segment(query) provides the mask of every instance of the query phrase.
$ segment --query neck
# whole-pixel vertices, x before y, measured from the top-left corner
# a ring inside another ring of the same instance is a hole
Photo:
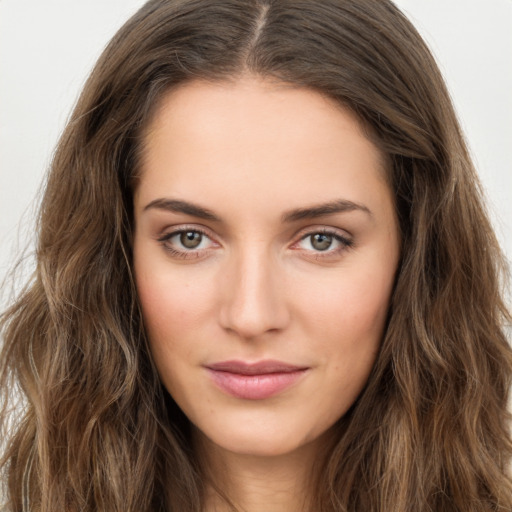
[[[215,445],[199,433],[196,439],[196,447],[202,466],[206,468],[207,493],[205,499],[205,512],[234,512],[229,502],[237,508],[234,509],[245,512],[290,512],[306,512],[314,509],[307,505],[314,489],[314,477],[318,472],[318,463],[325,457],[326,445],[325,440],[319,440],[305,445],[290,453],[270,456],[238,453],[233,453]]]

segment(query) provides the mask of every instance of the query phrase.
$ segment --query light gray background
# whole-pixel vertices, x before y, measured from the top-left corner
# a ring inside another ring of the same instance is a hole
[[[0,0],[0,282],[25,246],[33,239],[34,206],[43,176],[55,144],[87,75],[105,45],[119,27],[144,2],[140,0]],[[425,38],[437,57],[450,89],[488,198],[492,217],[501,242],[510,260],[512,256],[512,73],[512,0],[397,0],[397,4],[406,12]]]

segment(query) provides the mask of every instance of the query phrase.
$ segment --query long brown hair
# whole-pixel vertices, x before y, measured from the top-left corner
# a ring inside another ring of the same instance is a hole
[[[4,342],[0,365],[2,401],[0,430],[5,446],[2,463],[7,511],[26,512],[200,511],[205,482],[190,447],[188,421],[160,385],[148,350],[131,269],[132,189],[136,180],[142,132],[164,91],[190,80],[231,80],[248,73],[312,89],[333,98],[356,113],[370,136],[390,161],[389,181],[395,197],[402,238],[401,261],[380,353],[366,388],[349,412],[339,420],[337,444],[319,470],[313,501],[316,512],[512,511],[512,482],[507,470],[512,451],[507,404],[512,375],[512,354],[503,330],[511,320],[502,299],[504,262],[482,203],[480,188],[443,80],[427,47],[408,20],[387,0],[150,0],[123,27],[108,46],[88,80],[53,159],[39,217],[36,271],[31,281],[0,320]]]

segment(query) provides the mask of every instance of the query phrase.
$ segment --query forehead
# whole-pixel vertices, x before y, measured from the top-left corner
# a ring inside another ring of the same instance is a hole
[[[370,139],[375,144],[372,127],[362,121],[347,107],[335,99],[315,90],[293,84],[251,75],[244,75],[236,79],[214,81],[198,80],[187,81],[165,92],[157,102],[142,134],[143,148],[147,149],[163,129],[171,131],[175,128],[185,137],[187,129],[195,130],[204,137],[208,135],[208,127],[213,135],[220,134],[219,129],[228,127],[241,136],[251,132],[256,142],[266,142],[255,139],[259,135],[266,135],[277,143],[282,142],[284,146],[293,141],[291,135],[309,138],[312,131],[321,127],[318,138],[322,137],[327,142],[338,135],[333,128],[356,130],[362,138]],[[387,167],[386,156],[382,150],[379,154],[382,167]],[[232,141],[237,143],[232,133]]]
[[[257,193],[284,200],[294,194],[297,201],[318,202],[325,200],[326,196],[350,194],[363,196],[371,184],[386,188],[386,173],[383,155],[367,137],[358,119],[351,111],[317,92],[312,90],[250,77],[231,82],[190,82],[170,91],[162,98],[151,121],[145,130],[141,166],[141,177],[135,195],[144,195],[148,202],[159,190],[181,195],[206,195],[214,191],[217,198],[228,200],[234,195],[252,196]]]

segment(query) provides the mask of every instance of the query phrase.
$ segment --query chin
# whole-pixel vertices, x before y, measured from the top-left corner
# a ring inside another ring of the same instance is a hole
[[[310,428],[310,426],[303,426],[306,428],[297,428],[297,422],[274,418],[262,418],[254,414],[252,418],[248,417],[246,422],[242,420],[221,422],[217,425],[202,426],[195,429],[196,435],[210,446],[214,446],[221,450],[235,454],[256,457],[276,457],[290,455],[312,446],[316,449],[326,441],[327,433],[332,425],[325,429]]]

